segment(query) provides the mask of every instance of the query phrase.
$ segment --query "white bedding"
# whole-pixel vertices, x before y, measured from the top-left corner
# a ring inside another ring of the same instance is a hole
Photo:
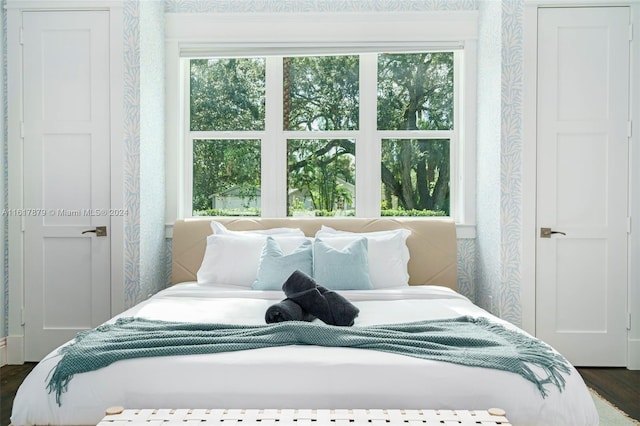
[[[227,353],[134,359],[117,362],[106,368],[74,376],[62,398],[62,407],[56,405],[55,396],[46,390],[47,377],[59,357],[55,351],[37,365],[21,386],[16,396],[11,419],[14,426],[41,424],[74,425],[96,424],[103,416],[105,407],[117,405],[133,408],[407,408],[470,409],[504,408],[513,425],[598,425],[598,416],[591,397],[578,372],[572,368],[563,392],[548,384],[549,395],[543,399],[535,385],[514,373],[426,360],[372,350],[307,346],[288,346]],[[284,297],[282,292],[224,289],[185,283],[167,289],[120,315],[178,321],[263,324],[266,308]],[[361,310],[354,326],[456,317],[464,315],[489,317],[511,328],[516,328],[474,305],[466,298],[444,287],[430,286],[415,286],[403,288],[362,291],[341,291]]]

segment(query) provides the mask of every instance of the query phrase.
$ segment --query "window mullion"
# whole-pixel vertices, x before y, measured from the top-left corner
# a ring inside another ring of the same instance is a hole
[[[451,198],[452,202],[451,215],[457,223],[475,224],[476,208],[475,198],[476,194],[476,127],[473,119],[476,115],[476,103],[471,101],[477,97],[477,77],[475,65],[477,61],[477,49],[475,41],[468,40],[465,44],[465,50],[454,52],[454,62],[455,72],[454,87],[455,99],[454,103],[455,125],[455,135],[453,139],[451,179],[452,183]]]
[[[284,137],[288,139],[351,139],[357,137],[360,132],[352,130],[320,130],[308,131],[305,130],[301,131],[284,131]]]
[[[377,54],[360,54],[359,67],[360,88],[359,136],[356,142],[356,217],[378,217],[380,213],[380,187],[381,183],[380,168],[381,157],[380,148],[381,141],[377,131]]]
[[[184,154],[183,161],[184,173],[183,192],[182,190],[183,198],[184,214],[187,218],[193,216],[194,207],[193,200],[193,185],[194,181],[193,172],[193,166],[194,162],[193,155],[193,146],[195,139],[192,137],[191,132],[187,131],[185,138],[186,142],[184,146]]]
[[[456,130],[378,130],[377,134],[380,139],[453,139],[457,134]]]
[[[183,108],[184,120],[183,131],[184,149],[182,159],[182,167],[183,185],[181,193],[182,197],[183,215],[187,217],[193,216],[193,147],[194,139],[191,132],[190,87],[190,62],[184,59],[181,63],[181,71],[184,84],[182,93],[183,99]]]
[[[265,136],[261,143],[261,217],[285,217],[287,213],[287,148],[283,128],[283,58],[279,56],[269,56],[266,60],[266,81]]]
[[[191,131],[190,135],[193,140],[212,140],[255,139],[263,139],[265,132],[263,131]]]
[[[453,103],[453,121],[454,125],[453,129],[453,133],[449,140],[450,144],[449,152],[450,156],[450,215],[457,223],[463,215],[459,208],[463,205],[462,179],[464,178],[464,173],[459,172],[464,169],[464,162],[460,163],[462,148],[459,143],[460,137],[462,131],[461,108],[462,103],[461,92],[462,73],[461,62],[462,56],[459,50],[454,53],[454,60],[453,64],[454,68]]]

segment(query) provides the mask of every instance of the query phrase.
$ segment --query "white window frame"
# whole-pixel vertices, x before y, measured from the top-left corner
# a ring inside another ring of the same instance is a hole
[[[270,55],[303,53],[358,53],[373,52],[385,47],[394,51],[453,50],[455,55],[455,98],[460,108],[455,109],[454,130],[437,132],[437,138],[449,138],[451,145],[451,217],[460,225],[475,225],[475,139],[477,11],[404,13],[393,12],[351,13],[167,14],[165,18],[167,106],[166,126],[167,138],[167,221],[191,216],[192,194],[192,132],[188,128],[189,93],[183,84],[189,73],[187,57],[264,55],[267,50]],[[374,142],[356,146],[356,217],[380,217],[380,144],[382,139],[408,136],[406,132],[378,131],[376,110],[364,105],[375,105],[368,97],[376,97],[377,73],[376,54],[362,56],[360,87],[360,130],[344,132],[285,132],[282,128],[282,93],[277,84],[266,83],[267,97],[274,99],[278,107],[266,110],[265,132],[248,132],[248,137],[261,139],[262,182],[261,205],[262,217],[285,217],[287,208],[286,145],[282,141],[288,138],[313,138],[340,137]],[[277,60],[267,60],[268,78],[282,79],[282,68]],[[196,132],[198,137],[224,138],[224,133]],[[416,132],[412,137],[434,137],[434,132]],[[377,182],[372,186],[361,182]]]

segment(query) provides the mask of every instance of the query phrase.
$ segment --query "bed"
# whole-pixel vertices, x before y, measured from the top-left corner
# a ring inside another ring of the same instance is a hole
[[[98,424],[106,407],[146,408],[267,409],[485,409],[501,406],[513,425],[598,425],[598,417],[592,398],[578,372],[563,359],[567,369],[558,373],[563,386],[535,383],[519,374],[502,369],[409,356],[391,351],[359,348],[295,344],[225,352],[152,356],[119,360],[105,367],[74,375],[57,394],[47,386],[62,357],[59,350],[53,351],[34,368],[17,392],[11,418],[13,426],[46,424],[67,425]],[[290,255],[282,247],[299,237],[307,241],[297,247],[313,246],[313,262],[337,261],[322,257],[327,253],[364,252],[370,287],[333,289],[359,310],[352,327],[325,326],[320,320],[288,322],[286,326],[307,326],[337,329],[349,333],[377,327],[421,321],[446,321],[463,318],[494,326],[512,335],[549,349],[550,355],[561,357],[557,352],[510,324],[481,309],[457,292],[457,259],[455,225],[448,219],[289,218],[285,219],[222,218],[177,220],[173,228],[172,285],[107,322],[108,327],[124,319],[179,324],[231,324],[238,328],[265,327],[265,311],[286,298],[283,290],[261,285],[278,280],[279,269],[266,273],[266,241],[280,243],[279,260]],[[314,262],[313,266],[330,274],[322,280],[348,277],[348,284],[360,278],[349,276],[356,261],[350,260],[348,266]],[[536,376],[544,379],[549,372],[537,365],[528,365]],[[318,247],[320,243],[334,244],[324,252]],[[256,241],[261,241],[256,261]],[[60,348],[72,347],[74,342],[68,342]],[[232,281],[243,274],[242,283]],[[247,275],[254,282],[246,287]],[[367,250],[358,252],[362,244]]]

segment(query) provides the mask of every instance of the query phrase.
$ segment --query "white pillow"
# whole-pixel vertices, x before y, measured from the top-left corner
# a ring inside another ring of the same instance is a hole
[[[257,230],[235,231],[227,229],[223,224],[217,221],[213,220],[211,222],[211,227],[214,234],[241,235],[255,234],[256,235],[291,235],[304,236],[304,232],[298,228],[273,228],[261,230]]]
[[[237,286],[250,289],[256,278],[262,251],[269,235],[252,234],[213,234],[208,236],[204,257],[201,265],[197,273],[197,283],[204,285],[213,285],[217,284]],[[306,240],[310,240],[310,238],[294,235],[272,235],[284,254],[289,254]]]
[[[366,237],[368,241],[368,259],[370,278],[374,289],[401,287],[408,286],[408,263],[410,255],[405,241],[412,231],[405,229],[360,233],[356,233],[336,230],[325,225],[316,234],[316,238],[322,238],[326,244],[340,250],[357,238]]]

